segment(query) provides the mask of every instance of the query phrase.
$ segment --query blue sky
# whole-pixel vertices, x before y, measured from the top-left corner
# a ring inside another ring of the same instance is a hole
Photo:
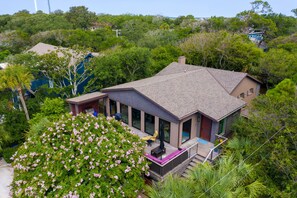
[[[59,9],[65,11],[69,10],[69,7],[83,5],[89,8],[89,10],[99,13],[116,14],[128,14],[159,15],[174,17],[191,14],[197,17],[224,16],[231,17],[244,10],[247,10],[251,8],[250,3],[253,0],[104,0],[106,1],[98,0],[50,0],[52,11]],[[0,14],[12,14],[20,10],[26,9],[33,13],[35,13],[34,0],[0,0]],[[278,13],[282,13],[286,15],[293,15],[290,11],[294,8],[297,8],[297,0],[268,0],[273,9],[274,12]],[[38,9],[48,13],[47,0],[37,0]]]

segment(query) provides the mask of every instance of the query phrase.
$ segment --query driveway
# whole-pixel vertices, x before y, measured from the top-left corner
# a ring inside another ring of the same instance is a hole
[[[13,169],[10,164],[8,164],[3,160],[5,159],[0,159],[0,178],[1,176],[0,183],[0,198],[7,198],[11,197],[9,195],[10,190],[9,186],[11,183],[13,179]]]

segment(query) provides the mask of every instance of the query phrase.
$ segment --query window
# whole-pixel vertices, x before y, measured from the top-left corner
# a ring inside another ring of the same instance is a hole
[[[243,93],[242,92],[239,96],[240,100],[241,99],[245,98],[245,94]]]
[[[161,126],[163,123],[164,131],[164,141],[168,143],[170,143],[170,122],[160,119],[159,120],[159,133],[160,135]]]
[[[117,113],[117,108],[116,101],[112,100],[110,100],[110,115],[112,116]]]
[[[189,140],[190,139],[191,129],[192,119],[189,120],[183,123],[182,138],[182,143],[183,143]]]
[[[128,124],[128,106],[124,104],[120,104],[120,110],[122,118],[122,121],[127,124]]]
[[[141,114],[140,110],[139,110],[132,108],[132,126],[138,129],[141,129]]]
[[[226,119],[224,119],[219,122],[219,127],[218,134],[224,134],[225,130],[225,123]]]
[[[155,116],[145,113],[145,132],[151,135],[155,134],[154,133],[155,125]]]
[[[247,94],[248,96],[253,94],[254,92],[254,88],[250,88],[247,92]]]

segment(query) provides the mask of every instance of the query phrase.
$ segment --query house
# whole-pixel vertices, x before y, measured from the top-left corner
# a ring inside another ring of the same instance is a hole
[[[48,44],[42,43],[40,42],[27,51],[28,52],[32,52],[37,54],[38,55],[43,55],[55,52],[57,53],[58,57],[62,57],[65,56],[64,52],[70,55],[69,66],[73,66],[73,65],[77,64],[75,68],[75,69],[78,74],[82,74],[85,70],[85,63],[89,61],[89,59],[93,57],[93,56],[97,56],[100,54],[96,53],[92,53],[88,52],[87,55],[81,54],[80,54],[74,50],[68,48],[60,47]],[[36,90],[39,87],[45,84],[48,84],[51,88],[54,86],[52,82],[45,76],[41,75],[42,77],[33,81],[31,87],[32,90]],[[84,89],[85,84],[86,85],[90,78],[86,78],[82,83],[78,85],[78,89],[77,93],[82,93]],[[65,79],[63,84],[67,85],[70,83]],[[78,58],[82,56],[81,60]]]
[[[240,114],[241,109],[254,98],[258,95],[260,87],[260,82],[246,73],[229,71],[185,64],[185,57],[180,57],[178,62],[173,62],[153,77],[127,83],[103,89],[101,93],[95,93],[95,96],[90,95],[79,98],[66,100],[70,103],[73,113],[75,114],[94,107],[97,112],[112,116],[116,113],[121,113],[123,122],[141,131],[151,135],[158,130],[163,123],[166,142],[174,147],[178,148],[190,140],[200,138],[210,142],[214,142],[217,134],[224,135],[230,132],[232,123]],[[93,105],[87,105],[100,100],[100,106],[106,106],[100,109]]]

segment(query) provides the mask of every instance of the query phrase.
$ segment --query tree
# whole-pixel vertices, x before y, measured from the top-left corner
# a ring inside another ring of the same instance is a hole
[[[294,52],[289,52],[283,49],[270,49],[263,57],[260,62],[260,63],[259,67],[263,82],[265,83],[267,87],[272,86],[277,84],[286,78],[292,78],[295,73],[296,75],[297,71],[297,54]]]
[[[33,80],[33,75],[29,73],[25,67],[21,65],[10,65],[5,69],[0,71],[0,89],[4,89],[8,88],[12,90],[13,91],[17,91],[19,99],[20,99],[22,106],[26,116],[27,121],[28,120],[30,119],[23,93],[25,88],[26,89],[30,88],[31,81]]]
[[[25,143],[21,146],[13,159],[14,175],[12,186],[12,192],[14,197],[53,197],[53,196],[64,197],[78,196],[83,197],[135,197],[145,184],[142,175],[148,171],[148,165],[143,155],[145,143],[137,136],[119,122],[113,119],[108,119],[102,116],[96,117],[89,114],[83,114],[73,117],[68,114],[61,117],[58,122],[53,122],[39,135],[29,137]]]
[[[89,66],[89,59],[93,56],[85,51],[76,49],[75,50],[64,48],[59,48],[58,50],[47,54],[41,55],[37,64],[32,66],[31,69],[37,71],[41,72],[49,81],[51,85],[50,87],[54,89],[63,97],[68,97],[75,96],[79,93],[82,93],[85,86],[92,75],[92,70]]]
[[[291,11],[297,18],[297,8],[293,9]]]
[[[246,72],[251,70],[251,68],[256,67],[259,63],[260,57],[262,56],[263,52],[246,37],[246,35],[235,34],[231,34],[226,32],[217,32],[213,33],[199,33],[195,34],[190,37],[180,45],[181,48],[188,60],[188,63],[195,65],[200,65],[208,67],[214,67],[214,68]]]
[[[93,58],[91,64],[93,69],[94,77],[88,84],[88,90],[91,91],[97,90],[101,88],[107,87],[144,78],[149,76],[150,74],[151,59],[150,52],[147,48],[135,47],[125,49],[119,49],[106,55]]]
[[[86,29],[90,27],[96,20],[97,18],[95,13],[87,10],[89,9],[84,6],[75,6],[70,8],[68,12],[67,11],[65,16],[68,21],[72,24],[74,28],[79,28]]]
[[[255,99],[252,106],[249,111],[250,113],[248,120],[241,120],[233,127],[237,137],[241,139],[244,138],[249,140],[253,146],[254,149],[247,152],[247,156],[254,152],[253,157],[249,159],[249,163],[258,164],[257,168],[257,172],[261,178],[263,178],[264,183],[268,188],[268,193],[274,196],[296,197],[297,193],[296,188],[296,179],[297,167],[296,163],[297,157],[297,130],[296,126],[297,118],[297,103],[296,86],[290,79],[286,79],[281,82],[273,89],[269,90],[266,95],[261,96]]]
[[[251,2],[252,9],[250,10],[256,13],[263,14],[271,13],[272,11],[272,9],[270,5],[267,1],[258,0],[254,0],[256,1]]]
[[[255,174],[254,167],[241,161],[237,162],[233,156],[224,156],[216,162],[215,167],[207,163],[198,165],[189,173],[189,177],[185,179],[177,178],[171,176],[162,181],[152,187],[154,188],[148,187],[148,193],[149,197],[156,198],[170,197],[177,198],[211,197],[249,197],[258,197],[265,194],[265,186],[260,182]]]

